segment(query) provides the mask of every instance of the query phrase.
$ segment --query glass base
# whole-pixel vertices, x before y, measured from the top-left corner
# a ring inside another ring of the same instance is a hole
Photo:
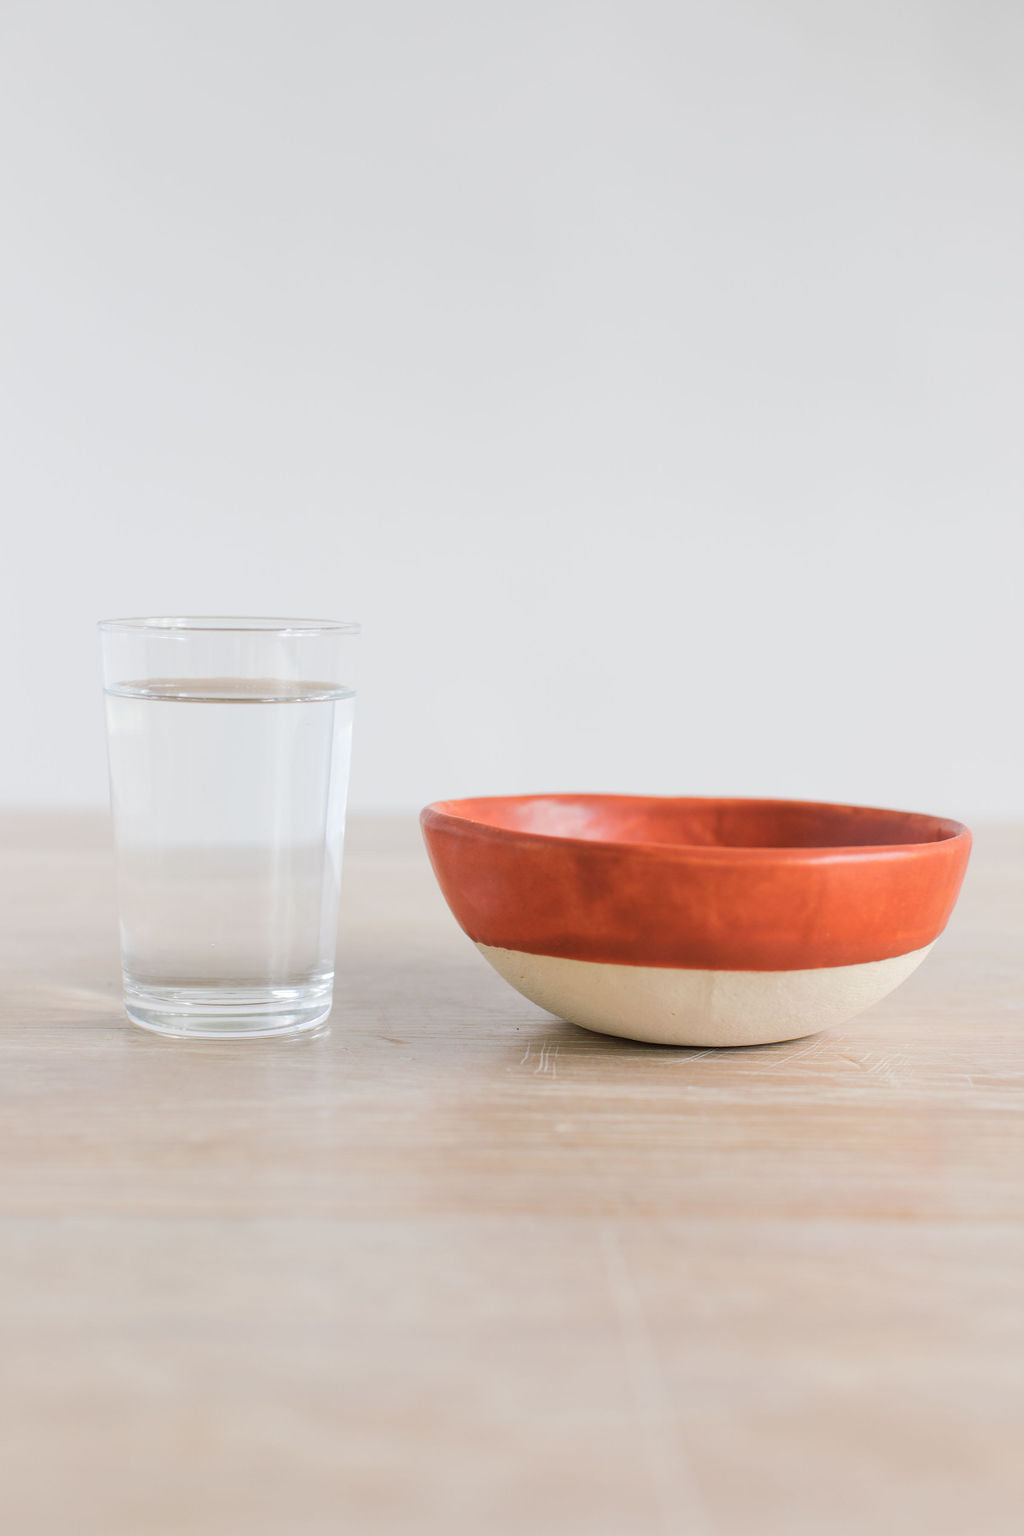
[[[290,988],[251,988],[224,986],[152,986],[124,978],[124,1007],[131,1021],[145,1030],[176,1038],[234,1040],[290,1037],[321,1029],[332,1010],[332,983]]]

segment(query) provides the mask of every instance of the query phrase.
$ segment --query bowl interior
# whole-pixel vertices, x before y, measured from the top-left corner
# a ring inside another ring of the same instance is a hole
[[[959,823],[922,814],[825,803],[737,799],[645,797],[621,795],[552,795],[480,798],[439,803],[432,809],[467,822],[525,834],[618,843],[734,848],[839,848],[917,844],[950,840],[965,831]]]

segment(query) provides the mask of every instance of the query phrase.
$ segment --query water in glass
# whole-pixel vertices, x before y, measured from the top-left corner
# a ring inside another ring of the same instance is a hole
[[[254,678],[153,678],[107,688],[107,706],[112,797],[116,833],[126,1010],[135,1021],[152,1029],[225,1037],[234,1033],[240,1010],[246,1011],[245,1034],[287,1032],[318,1025],[330,1010],[354,694],[334,684]]]

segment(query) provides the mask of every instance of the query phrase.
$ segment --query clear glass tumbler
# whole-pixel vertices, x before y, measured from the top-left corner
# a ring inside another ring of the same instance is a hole
[[[126,1011],[134,1023],[166,1035],[226,1039],[297,1034],[321,1025],[332,1005],[338,905],[354,699],[353,664],[358,625],[343,622],[295,619],[158,617],[100,622]]]

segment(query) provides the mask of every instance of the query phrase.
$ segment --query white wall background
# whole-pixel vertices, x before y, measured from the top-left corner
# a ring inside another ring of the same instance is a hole
[[[78,805],[106,796],[93,620],[125,612],[274,613],[361,617],[365,630],[354,800],[362,807],[412,806],[442,795],[555,788],[785,794],[889,803],[968,817],[1022,814],[1022,472],[1024,9],[1014,0],[431,0],[88,0],[4,0],[0,7],[0,280],[4,645],[0,801]]]

